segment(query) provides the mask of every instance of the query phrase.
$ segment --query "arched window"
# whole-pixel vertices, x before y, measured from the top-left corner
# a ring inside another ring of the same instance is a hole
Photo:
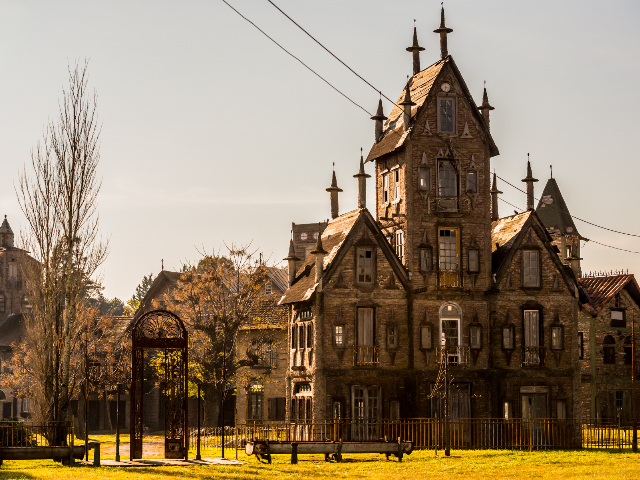
[[[603,345],[604,343],[603,350],[604,357],[603,360],[604,364],[615,364],[615,340],[612,335],[608,335],[604,337]]]

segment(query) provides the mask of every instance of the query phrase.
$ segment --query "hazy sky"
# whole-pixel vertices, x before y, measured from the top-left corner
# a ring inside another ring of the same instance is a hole
[[[98,92],[102,126],[100,171],[103,181],[99,202],[102,233],[110,238],[111,252],[101,271],[107,297],[130,298],[144,274],[159,272],[162,258],[166,269],[178,269],[183,261],[197,259],[198,251],[222,248],[224,242],[250,243],[278,261],[286,255],[291,222],[306,223],[328,218],[331,165],[335,161],[342,213],[356,208],[356,179],[360,147],[367,152],[373,141],[374,121],[279,49],[221,1],[124,1],[32,2],[0,0],[0,207],[16,232],[25,224],[13,189],[19,173],[49,118],[55,117],[69,62],[90,58],[90,86]],[[479,105],[484,79],[494,110],[491,115],[492,134],[502,154],[491,159],[498,174],[514,183],[525,177],[526,155],[530,152],[538,197],[549,175],[550,164],[572,214],[598,224],[640,235],[636,209],[640,203],[638,138],[640,131],[640,1],[531,1],[453,0],[446,2],[447,25],[455,30],[449,37],[449,49]],[[393,99],[398,97],[412,69],[411,54],[404,49],[410,45],[414,18],[417,22],[423,68],[439,59],[439,0],[353,0],[273,1],[367,80]],[[300,31],[265,0],[228,0],[231,4],[368,111],[375,111],[379,96]],[[640,255],[616,251],[590,243],[583,247],[583,270],[624,268],[640,274]],[[640,238],[615,234],[575,221],[585,238],[640,252]],[[525,195],[503,184],[504,198],[524,209]],[[508,215],[514,209],[501,202],[501,214]]]

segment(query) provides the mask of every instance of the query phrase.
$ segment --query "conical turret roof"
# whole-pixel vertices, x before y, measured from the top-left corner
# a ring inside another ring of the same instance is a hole
[[[547,230],[551,233],[555,233],[575,235],[579,235],[577,229],[555,179],[550,177],[545,187],[536,211],[537,214]]]
[[[2,223],[0,226],[0,234],[13,234],[13,232],[8,222],[6,214]]]

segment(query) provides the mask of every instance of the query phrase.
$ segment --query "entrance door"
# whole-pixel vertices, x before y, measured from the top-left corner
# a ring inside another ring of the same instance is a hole
[[[352,386],[352,415],[353,421],[352,436],[354,440],[371,440],[379,438],[380,398],[380,388],[376,386]]]
[[[522,419],[527,421],[530,417],[533,420],[544,419],[549,418],[547,411],[547,393],[531,393],[522,395]]]

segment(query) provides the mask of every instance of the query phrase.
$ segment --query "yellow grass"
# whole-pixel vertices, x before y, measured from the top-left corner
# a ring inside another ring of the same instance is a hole
[[[322,478],[389,480],[415,478],[459,479],[478,478],[483,480],[494,479],[538,478],[547,479],[627,479],[640,478],[640,456],[627,452],[622,453],[601,451],[558,451],[529,452],[511,451],[454,451],[451,458],[435,457],[434,451],[419,451],[407,456],[402,463],[392,460],[388,461],[381,455],[348,455],[342,463],[325,463],[322,456],[301,456],[298,465],[291,465],[287,456],[274,456],[274,463],[270,465],[258,463],[254,458],[241,453],[239,459],[246,462],[244,466],[201,466],[177,467],[121,468],[76,466],[71,468],[60,466],[50,461],[5,462],[0,469],[0,478],[101,480],[106,479],[171,479],[175,480],[196,478],[211,479],[301,479]]]

